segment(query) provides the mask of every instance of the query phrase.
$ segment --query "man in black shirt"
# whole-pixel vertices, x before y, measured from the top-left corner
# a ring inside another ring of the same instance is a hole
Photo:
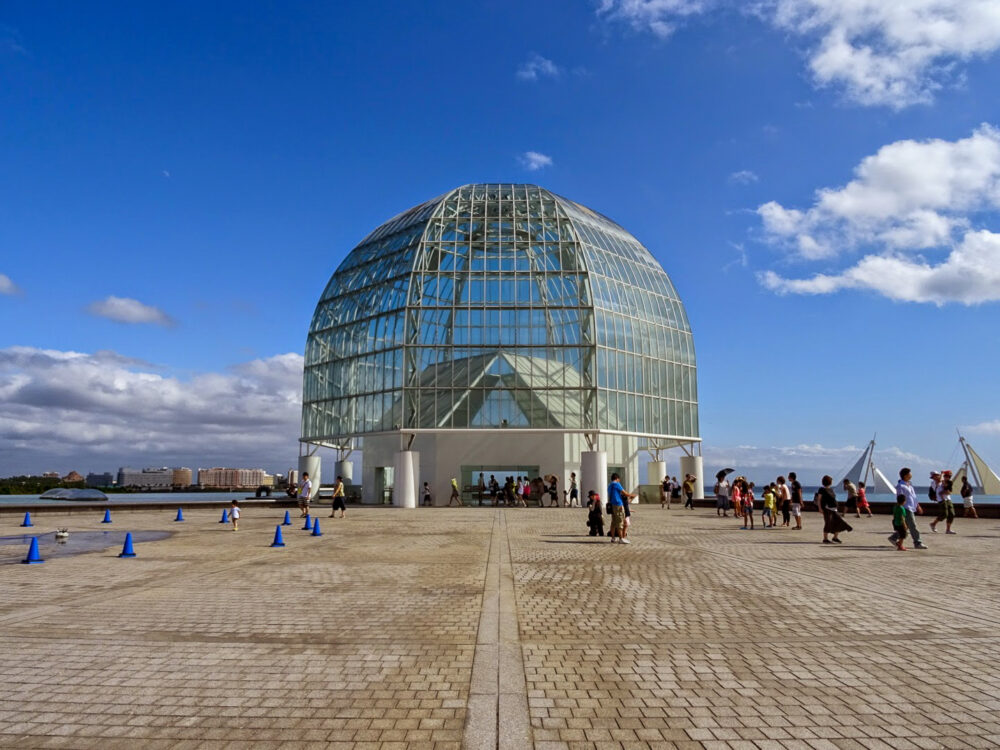
[[[790,482],[791,498],[791,514],[795,519],[796,525],[793,530],[802,530],[802,525],[801,513],[802,509],[802,485],[798,482],[797,477],[795,472],[789,472],[788,477]]]

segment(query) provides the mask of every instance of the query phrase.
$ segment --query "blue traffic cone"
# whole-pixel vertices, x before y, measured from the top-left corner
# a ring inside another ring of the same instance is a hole
[[[131,558],[136,557],[136,553],[134,551],[132,533],[128,532],[126,536],[122,551],[119,555],[120,558]]]
[[[104,515],[104,517],[101,523],[107,524],[111,524],[112,522],[109,508],[108,510],[107,508]]]
[[[228,514],[227,509],[223,508],[220,521],[218,522],[224,524],[228,522]]]
[[[175,518],[175,522],[183,522],[184,520],[183,514],[182,512],[182,508],[178,507],[177,514]]]
[[[313,521],[312,536],[321,536],[323,535],[320,529],[320,522],[318,517]]]
[[[31,519],[30,512],[25,513],[23,524],[22,522],[21,527],[34,527]]]
[[[276,530],[274,538],[271,547],[285,547],[283,540],[281,528],[281,524],[276,525]]]
[[[38,541],[37,537],[32,537],[27,557],[21,562],[25,564],[39,564],[45,561],[40,557]]]
[[[282,525],[291,525],[292,523],[290,516],[289,511],[286,510],[284,517],[284,519]]]
[[[303,530],[310,531],[312,528],[312,520],[310,514],[306,514],[305,519],[305,524],[302,529]]]

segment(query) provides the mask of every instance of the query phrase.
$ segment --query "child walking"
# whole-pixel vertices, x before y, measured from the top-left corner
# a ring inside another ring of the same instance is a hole
[[[753,494],[752,490],[753,484],[750,490],[742,499],[742,508],[744,524],[742,528],[752,530],[754,529],[753,504]],[[766,488],[764,493],[765,505],[768,491]]]
[[[240,510],[237,499],[233,499],[231,502],[231,508],[229,512],[229,517],[232,524],[232,528],[234,532],[238,530],[240,514]]]
[[[907,534],[905,502],[906,498],[900,494],[897,498],[896,504],[893,508],[893,520],[894,536],[896,540],[896,546],[898,551],[906,551],[903,542]]]
[[[770,485],[764,495],[764,508],[762,512],[762,522],[765,528],[773,528],[776,524],[776,506],[775,491]]]
[[[864,482],[860,482],[857,491],[857,499],[856,514],[859,519],[862,511],[866,512],[868,517],[871,518],[872,514],[866,493],[866,486]]]

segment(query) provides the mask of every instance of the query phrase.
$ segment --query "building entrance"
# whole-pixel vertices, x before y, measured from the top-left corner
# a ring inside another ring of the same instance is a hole
[[[539,475],[539,465],[489,465],[461,465],[461,483],[463,504],[467,502],[473,504],[492,504],[492,494],[490,488],[490,476],[494,477],[502,489],[507,476],[535,478]],[[479,478],[482,473],[484,489],[480,491]]]

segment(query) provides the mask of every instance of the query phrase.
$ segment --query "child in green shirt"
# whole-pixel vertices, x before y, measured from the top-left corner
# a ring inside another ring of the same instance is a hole
[[[905,497],[901,495],[897,497],[897,502],[893,509],[893,520],[892,522],[895,534],[897,550],[902,551],[907,550],[903,545],[903,541],[907,535],[905,501]]]

